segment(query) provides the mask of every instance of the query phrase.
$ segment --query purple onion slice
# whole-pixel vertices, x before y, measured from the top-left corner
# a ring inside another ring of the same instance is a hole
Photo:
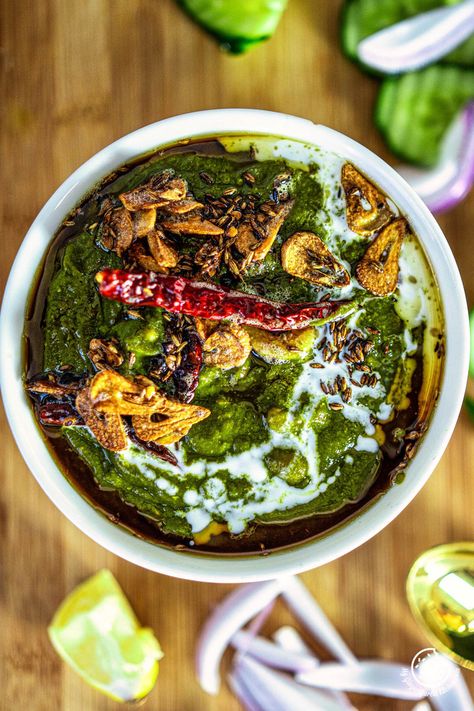
[[[441,213],[453,208],[467,196],[474,184],[474,100],[468,103],[453,122],[444,139],[438,164],[433,169],[425,170],[405,165],[399,167],[398,171],[416,191],[433,213]]]

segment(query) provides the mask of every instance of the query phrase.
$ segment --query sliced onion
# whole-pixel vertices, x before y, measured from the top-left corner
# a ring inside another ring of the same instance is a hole
[[[315,661],[319,661],[313,650],[309,648],[295,628],[288,625],[286,625],[277,629],[272,636],[275,642],[282,648],[288,651],[312,656]]]
[[[427,170],[419,169],[409,166],[399,166],[398,171],[411,185],[424,201],[430,210],[435,213],[440,213],[452,208],[465,198],[474,185],[474,101],[470,101],[453,122],[444,139],[438,164],[434,168]]]
[[[210,694],[217,694],[220,687],[220,679],[219,668],[222,657],[233,635],[280,594],[281,590],[287,583],[287,578],[281,578],[277,580],[253,583],[239,587],[226,597],[223,602],[218,605],[206,622],[201,632],[198,642],[196,656],[196,667],[198,679],[203,689]]]
[[[310,711],[345,711],[344,707],[342,707],[322,691],[306,688],[297,682],[291,677],[285,674],[269,669],[252,658],[246,656],[239,658],[230,675],[232,680],[237,682],[256,706],[263,711],[297,711],[301,710]]]
[[[297,630],[290,626],[283,626],[275,631],[272,636],[275,641],[284,649],[301,654],[309,655],[319,664],[319,660],[314,653],[306,644],[297,631]],[[333,690],[327,690],[326,693],[332,697],[341,707],[347,711],[356,711],[350,700],[344,692]]]
[[[468,0],[455,6],[435,9],[409,18],[382,30],[361,41],[358,47],[358,57],[364,64],[387,74],[399,74],[423,67],[443,57],[469,37],[474,31],[474,0]]]
[[[358,663],[357,659],[299,578],[294,577],[287,580],[286,585],[282,592],[283,597],[295,615],[315,638],[330,651],[335,658],[347,664],[353,665]]]
[[[273,599],[251,620],[246,629],[247,633],[252,636],[256,636],[264,624],[271,613],[274,607],[275,603],[275,599]]]
[[[242,630],[238,630],[231,639],[231,643],[234,648],[242,653],[251,655],[254,659],[258,660],[271,667],[292,672],[298,672],[309,671],[318,665],[318,661],[313,657],[283,649],[272,642],[262,637],[256,636]]]
[[[228,682],[231,689],[235,695],[239,700],[246,711],[265,711],[257,702],[251,692],[246,681],[242,676],[235,673],[236,672],[230,672],[227,677]]]
[[[400,664],[383,661],[368,661],[361,661],[356,665],[347,665],[336,663],[324,663],[314,670],[297,675],[297,681],[318,687],[377,695],[385,697],[412,700],[418,700],[427,696],[427,690],[411,682],[411,673],[409,667]]]

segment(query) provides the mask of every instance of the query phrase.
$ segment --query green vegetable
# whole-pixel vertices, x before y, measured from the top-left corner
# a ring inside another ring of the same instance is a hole
[[[82,372],[91,367],[87,354],[90,338],[105,336],[122,310],[121,305],[101,297],[96,289],[94,277],[97,271],[106,266],[116,267],[120,265],[120,259],[113,253],[107,253],[95,246],[93,237],[89,233],[84,232],[65,245],[58,255],[56,272],[49,287],[44,322],[44,370],[51,370],[66,364],[72,367],[77,372]]]
[[[365,38],[383,29],[410,17],[444,6],[458,4],[462,0],[348,0],[344,6],[341,21],[341,39],[343,50],[347,57],[352,60],[358,61],[357,49],[360,42]],[[444,58],[445,61],[470,67],[474,66],[474,36],[472,36]],[[364,65],[364,69],[372,73],[374,71]]]
[[[472,421],[473,423],[474,421],[474,398],[467,396],[465,399],[464,404],[466,408],[468,415]]]
[[[385,79],[380,90],[375,109],[375,120],[378,127],[391,150],[399,157],[410,162],[428,167],[435,165],[438,160],[442,138],[455,117],[467,101],[474,98],[474,71],[452,66],[444,66],[437,64],[416,72],[411,72],[399,77]]]
[[[271,37],[277,26],[281,16],[287,5],[287,0],[178,0],[178,4],[190,15],[192,19],[217,38],[223,48],[233,53],[241,53],[258,43]]]
[[[187,454],[190,460],[200,458],[215,461],[228,455],[238,454],[245,451],[251,447],[268,439],[268,434],[265,429],[263,420],[251,402],[245,400],[236,401],[231,398],[220,396],[217,400],[213,401],[211,415],[206,419],[193,426],[188,435],[186,444],[188,449]]]
[[[303,487],[307,485],[310,480],[308,476],[308,462],[302,454],[294,449],[279,447],[275,447],[264,458],[264,462],[271,476],[278,476],[287,482],[290,486]]]

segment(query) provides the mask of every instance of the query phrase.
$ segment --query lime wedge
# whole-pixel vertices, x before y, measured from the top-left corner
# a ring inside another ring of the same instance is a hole
[[[51,641],[57,652],[88,684],[117,701],[123,702],[141,699],[151,691],[157,679],[159,665],[157,661],[163,657],[159,643],[150,629],[141,627],[125,595],[111,572],[107,570],[101,570],[72,591],[59,607],[48,629]]]
[[[178,2],[191,17],[219,40],[224,48],[234,53],[241,53],[253,45],[271,37],[287,4],[287,0],[178,0]]]

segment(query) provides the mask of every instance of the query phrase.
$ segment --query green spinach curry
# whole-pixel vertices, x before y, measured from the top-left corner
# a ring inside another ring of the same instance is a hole
[[[67,477],[90,502],[119,524],[154,541],[197,552],[254,553],[291,545],[323,533],[360,511],[390,486],[400,481],[426,427],[435,399],[442,365],[443,335],[440,304],[434,278],[417,238],[395,205],[349,162],[318,147],[304,164],[282,157],[281,139],[233,137],[188,142],[161,150],[110,175],[67,219],[51,244],[25,326],[29,349],[26,384],[39,422]]]

